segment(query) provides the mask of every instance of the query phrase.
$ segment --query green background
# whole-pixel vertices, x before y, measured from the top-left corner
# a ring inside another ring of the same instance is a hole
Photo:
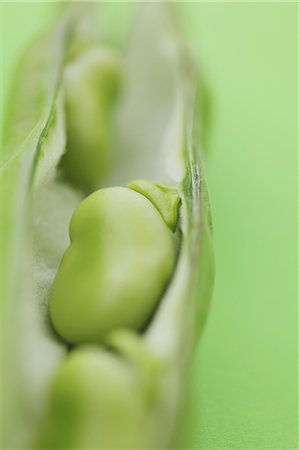
[[[296,3],[278,2],[227,2],[215,3],[185,2],[176,4],[186,38],[209,84],[212,95],[213,115],[212,129],[208,145],[207,169],[214,223],[217,270],[215,292],[209,318],[196,355],[185,423],[185,431],[181,446],[187,448],[240,449],[250,448],[262,450],[298,448],[297,385],[298,351],[297,276],[298,272],[297,257],[297,81],[298,77],[297,50],[298,15]],[[17,3],[1,3],[2,83],[5,100],[15,65],[21,51],[37,30],[42,28],[55,4]]]

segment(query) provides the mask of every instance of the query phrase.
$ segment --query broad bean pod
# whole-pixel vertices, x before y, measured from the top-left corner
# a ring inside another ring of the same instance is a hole
[[[24,56],[14,84],[5,132],[5,147],[1,163],[2,208],[1,213],[1,234],[3,243],[1,277],[1,328],[3,332],[3,376],[8,389],[4,391],[3,447],[36,449],[47,448],[169,448],[174,444],[182,413],[194,350],[207,313],[213,285],[214,269],[211,218],[200,144],[205,125],[201,103],[201,83],[193,62],[179,35],[169,8],[163,4],[145,4],[133,23],[122,24],[121,30],[132,27],[129,39],[118,33],[111,14],[105,32],[98,19],[96,5],[73,3],[63,7],[52,25],[33,43]]]

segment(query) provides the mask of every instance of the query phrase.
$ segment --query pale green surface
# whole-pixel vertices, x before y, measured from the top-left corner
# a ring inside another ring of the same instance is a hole
[[[187,416],[187,430],[183,445],[196,448],[272,449],[276,448],[291,449],[297,446],[297,199],[296,191],[297,173],[297,4],[227,3],[222,4],[192,3],[176,5],[181,11],[186,34],[195,54],[202,63],[213,94],[214,122],[209,148],[210,155],[207,167],[214,221],[217,264],[217,277],[215,293],[208,323],[200,345],[195,363],[190,412]],[[44,19],[52,5],[24,4],[1,4],[4,15],[4,88],[6,88],[18,55],[29,37],[42,27]]]

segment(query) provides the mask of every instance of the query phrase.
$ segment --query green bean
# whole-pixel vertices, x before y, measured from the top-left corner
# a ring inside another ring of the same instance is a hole
[[[116,55],[109,49],[95,47],[89,50],[67,66],[64,79],[65,93],[66,127],[67,139],[67,150],[62,161],[66,175],[73,183],[87,190],[91,190],[97,186],[109,168],[109,143],[111,132],[111,116],[119,87],[119,62]],[[97,102],[94,101],[95,92],[97,92]]]
[[[101,342],[109,331],[118,328],[142,329],[151,315],[166,286],[174,269],[175,255],[173,236],[156,208],[146,197],[128,188],[114,187],[99,190],[87,197],[78,207],[74,213],[70,225],[70,234],[71,244],[65,253],[53,284],[50,302],[50,312],[52,321],[56,330],[66,341],[74,344]]]

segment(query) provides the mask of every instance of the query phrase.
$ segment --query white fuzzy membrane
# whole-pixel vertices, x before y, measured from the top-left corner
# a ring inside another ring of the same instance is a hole
[[[50,288],[62,257],[69,244],[69,236],[68,232],[70,219],[76,207],[82,199],[82,195],[62,181],[53,180],[37,191],[34,198],[33,231],[33,273],[35,292],[37,298],[44,311],[47,310]]]
[[[26,292],[22,292],[23,299],[18,306],[18,314],[15,319],[21,338],[18,344],[19,360],[17,369],[22,374],[21,385],[23,402],[26,406],[25,411],[21,410],[22,422],[14,437],[14,447],[21,447],[23,441],[30,441],[32,434],[43,414],[49,382],[64,356],[66,349],[61,344],[51,328],[48,316],[48,303],[50,288],[59,265],[62,256],[69,243],[68,230],[70,218],[77,205],[83,197],[67,185],[56,180],[52,180],[42,185],[33,195],[31,221],[31,235],[32,245],[27,257],[27,264],[32,267],[31,272],[33,278],[26,276]]]
[[[171,22],[166,11],[162,8],[156,8],[151,5],[144,5],[143,14],[139,15],[124,58],[123,67],[124,74],[122,86],[122,94],[115,116],[115,132],[113,153],[118,156],[109,180],[105,184],[125,184],[136,178],[141,178],[169,185],[175,185],[183,179],[184,169],[182,154],[183,137],[182,106],[181,92],[179,88],[180,76],[178,69],[178,50],[173,42]],[[151,32],[154,24],[156,32]]]

